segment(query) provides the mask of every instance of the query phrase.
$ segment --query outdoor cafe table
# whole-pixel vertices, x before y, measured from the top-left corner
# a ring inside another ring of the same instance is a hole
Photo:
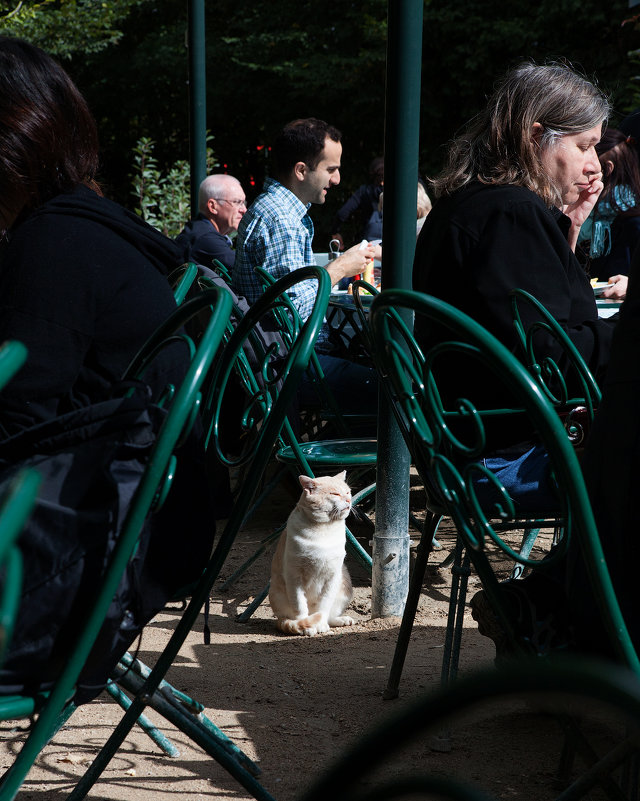
[[[366,344],[362,339],[360,334],[361,326],[355,304],[352,295],[345,290],[333,290],[330,296],[326,319],[331,332],[331,341],[336,344],[341,352],[340,355],[360,361],[367,358]],[[369,307],[374,297],[361,292],[360,297],[364,307]]]

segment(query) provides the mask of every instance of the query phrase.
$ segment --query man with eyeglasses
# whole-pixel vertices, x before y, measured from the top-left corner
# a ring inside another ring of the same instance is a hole
[[[213,259],[220,261],[230,272],[233,268],[235,261],[235,253],[229,233],[236,230],[246,210],[246,198],[240,182],[233,176],[226,174],[213,174],[204,179],[199,188],[199,213],[196,219],[188,222],[175,241],[182,251],[184,261],[193,261],[206,267],[210,267]]]

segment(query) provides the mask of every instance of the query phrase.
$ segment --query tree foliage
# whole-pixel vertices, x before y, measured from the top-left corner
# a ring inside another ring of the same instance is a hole
[[[325,208],[313,210],[319,238],[324,236],[334,211],[365,178],[370,159],[383,152],[387,18],[387,0],[336,0],[324,5],[314,0],[253,0],[240,4],[235,0],[206,2],[207,126],[214,136],[220,168],[240,177],[250,200],[259,190],[269,166],[269,144],[284,121],[303,116],[323,117],[342,130],[344,145],[342,183],[328,194]],[[164,172],[189,155],[188,54],[186,46],[188,0],[50,0],[14,6],[0,0],[0,27],[34,41],[61,58],[81,88],[98,120],[102,145],[103,180],[109,193],[129,204],[133,168],[131,155],[141,137],[151,137],[155,143],[153,154]],[[622,24],[630,15],[627,0],[486,0],[424,1],[421,107],[420,172],[430,174],[440,167],[446,142],[481,108],[496,79],[508,68],[525,59],[569,61],[597,80],[612,96],[618,117],[637,104],[632,87],[637,67],[627,54],[640,46],[640,34],[634,24]]]
[[[190,218],[191,195],[190,190],[190,166],[187,160],[179,160],[174,163],[164,173],[154,155],[155,142],[149,137],[142,137],[137,143],[133,151],[133,157],[135,168],[132,181],[132,193],[136,198],[136,209],[143,219],[169,237],[174,238],[180,233],[186,220]],[[207,172],[213,171],[217,165],[212,148],[207,147]]]
[[[94,0],[42,0],[38,2],[0,2],[0,30],[3,34],[26,39],[60,58],[69,59],[74,53],[93,54],[118,44],[122,37],[121,23],[127,18],[132,8],[147,4],[151,0],[113,0],[109,2]]]

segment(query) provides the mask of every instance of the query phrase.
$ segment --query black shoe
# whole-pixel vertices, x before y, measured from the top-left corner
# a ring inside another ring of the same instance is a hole
[[[502,606],[512,627],[517,645],[509,636],[500,622],[483,590],[474,595],[470,603],[473,617],[478,623],[479,632],[493,640],[496,647],[496,663],[519,654],[547,655],[558,650],[566,650],[569,638],[566,620],[564,595],[559,592],[556,584],[548,581],[543,577],[533,576],[519,580],[507,580],[499,585]]]
[[[498,618],[494,612],[484,590],[480,590],[472,597],[470,602],[472,617],[478,624],[478,630],[480,634],[494,641],[496,653],[494,662],[497,666],[504,661],[516,655],[516,650],[509,640],[508,636]]]

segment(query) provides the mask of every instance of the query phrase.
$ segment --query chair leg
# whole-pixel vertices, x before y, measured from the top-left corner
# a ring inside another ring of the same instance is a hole
[[[180,755],[179,751],[171,742],[145,715],[141,714],[136,722],[150,738],[167,756],[176,757]],[[110,680],[107,684],[105,689],[111,696],[124,710],[128,709],[131,704],[131,700],[118,686],[114,681]]]
[[[204,713],[204,706],[163,680],[149,701],[149,705],[182,731],[188,735],[213,757],[217,758],[221,748],[228,753],[247,771],[253,776],[259,776],[262,770],[234,744]],[[136,694],[140,691],[145,680],[149,675],[151,670],[138,659],[133,659],[127,654],[127,667],[121,670],[117,680],[129,691]],[[197,730],[199,734],[194,735]]]
[[[111,760],[162,682],[164,677],[192,628],[228,553],[236,533],[235,519],[231,518],[227,528],[222,534],[213,555],[200,580],[194,588],[187,608],[178,622],[167,644],[140,690],[136,695],[104,745],[69,797],[68,801],[77,801],[85,797]],[[223,749],[220,754],[211,755],[259,801],[273,801],[265,789]]]
[[[221,586],[221,590],[225,591],[231,587],[235,582],[268,548],[271,544],[277,540],[284,529],[283,525],[261,541],[260,545],[254,552],[251,557],[242,564]]]
[[[464,612],[470,568],[470,559],[461,539],[457,539],[454,553],[454,560],[452,568],[452,584],[450,597],[441,674],[441,683],[445,685],[454,680],[457,674],[463,628]]]
[[[540,531],[539,527],[530,529],[525,529],[518,554],[524,558],[528,558],[538,536]],[[511,579],[520,579],[524,571],[524,566],[520,563],[516,563],[513,568],[511,574]]]
[[[612,777],[612,772],[630,759],[634,760],[638,749],[637,738],[628,738],[624,740],[608,752],[604,757],[599,759],[579,730],[579,726],[571,718],[564,718],[565,735],[571,738],[575,747],[573,753],[580,752],[589,766],[586,770],[555,798],[555,801],[580,801],[588,796],[593,788],[600,786],[607,797],[613,801],[631,801],[636,797],[623,790]],[[570,732],[566,731],[568,724]]]
[[[270,582],[267,582],[266,586],[263,589],[245,609],[244,611],[236,616],[236,620],[239,622],[247,622],[269,594]]]
[[[130,663],[130,668],[121,673],[120,679],[125,687],[136,696],[106,743],[68,797],[67,801],[78,801],[84,798],[100,776],[139,716],[142,705],[149,705],[186,735],[212,757],[258,801],[276,801],[254,777],[260,773],[259,767],[251,760],[203,714],[203,706],[177,690],[163,679],[151,694],[144,693],[145,682],[152,672],[136,659]]]
[[[432,549],[434,538],[441,516],[428,511],[427,516],[416,554],[416,559],[411,576],[402,619],[387,685],[383,693],[383,698],[388,700],[397,698],[399,693],[398,689],[411,634],[428,560]]]

